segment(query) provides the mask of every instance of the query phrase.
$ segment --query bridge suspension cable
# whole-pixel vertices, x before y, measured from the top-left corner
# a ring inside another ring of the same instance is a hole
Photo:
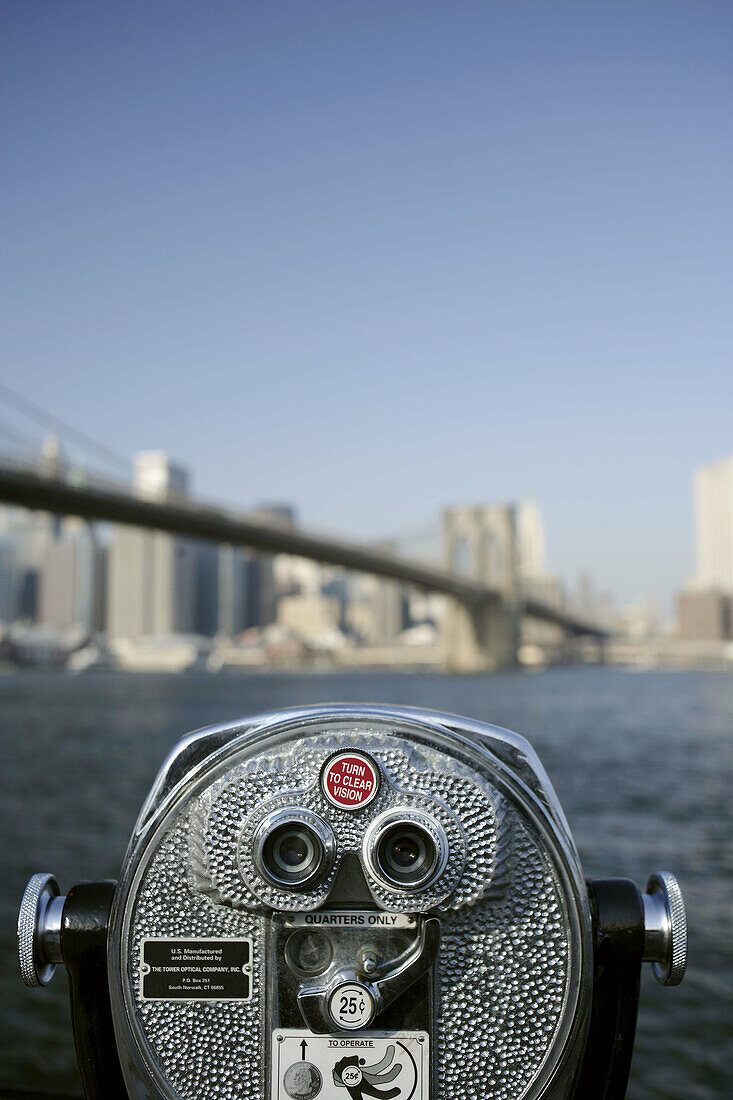
[[[440,522],[434,519],[410,530],[375,540],[369,540],[373,546],[392,546],[396,548],[412,547],[429,543],[439,539],[441,532]]]
[[[5,383],[0,381],[0,400],[48,429],[58,432],[61,436],[74,441],[86,452],[95,454],[104,461],[119,468],[123,467],[129,472],[130,462],[128,458],[50,413],[14,390]]]
[[[3,421],[0,421],[0,436],[13,447],[18,448],[24,451],[33,451],[39,448],[38,440],[23,432],[19,432],[14,425],[10,425]]]

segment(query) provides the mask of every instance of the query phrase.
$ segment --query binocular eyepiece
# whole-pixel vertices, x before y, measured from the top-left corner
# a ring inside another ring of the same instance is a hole
[[[332,869],[336,855],[336,841],[333,831],[327,822],[304,807],[275,809],[259,825],[254,839],[253,860],[260,875],[273,886],[298,891],[305,891],[318,885]]]
[[[625,1094],[633,1045],[642,961],[649,961],[664,985],[681,982],[686,964],[686,918],[679,887],[668,871],[651,875],[644,894],[628,879],[585,880],[565,817],[539,760],[525,739],[495,727],[453,716],[402,708],[327,706],[277,712],[202,731],[181,740],[165,763],[138,818],[118,882],[81,883],[62,896],[53,875],[33,875],[22,902],[17,931],[21,974],[28,985],[45,985],[61,961],[68,968],[77,1054],[86,1097],[125,1100],[444,1100],[490,1096],[506,1100],[612,1100]]]

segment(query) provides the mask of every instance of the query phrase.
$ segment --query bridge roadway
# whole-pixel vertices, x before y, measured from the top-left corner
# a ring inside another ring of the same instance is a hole
[[[152,500],[103,484],[91,483],[77,484],[57,476],[46,476],[33,468],[5,463],[0,464],[0,502],[51,513],[163,531],[185,537],[249,548],[268,553],[284,553],[379,576],[450,596],[470,609],[478,611],[504,602],[501,591],[451,573],[353,543],[306,533],[300,530],[258,521],[210,506],[184,500]],[[519,613],[559,626],[570,635],[604,638],[607,632],[592,623],[532,599],[520,600]]]

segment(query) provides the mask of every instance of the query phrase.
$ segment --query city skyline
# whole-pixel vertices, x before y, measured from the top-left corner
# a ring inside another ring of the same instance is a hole
[[[361,550],[302,531],[292,504],[261,505],[240,520],[190,496],[191,472],[160,449],[134,454],[130,487],[95,481],[93,472],[68,462],[58,436],[50,435],[34,459],[3,470],[7,504],[0,505],[0,660],[13,664],[60,663],[73,670],[96,667],[167,671],[189,668],[261,667],[263,663],[416,666],[475,672],[576,660],[718,666],[733,657],[733,458],[695,469],[697,571],[677,593],[677,613],[670,623],[649,599],[619,609],[585,577],[573,592],[548,568],[542,513],[536,501],[449,507],[442,514],[444,562],[432,570],[382,547]],[[43,487],[43,496],[32,496],[34,483]]]
[[[646,605],[660,625],[674,626],[677,614],[670,606],[682,590],[731,590],[730,578],[733,574],[733,542],[729,533],[733,504],[730,487],[733,455],[714,462],[697,465],[692,472],[693,492],[692,509],[695,515],[694,564],[666,600],[643,594],[625,604],[601,586],[590,572],[568,577],[549,567],[544,516],[533,495],[517,503],[518,567],[527,584],[552,582],[550,604],[561,598],[563,604],[592,618],[618,615]],[[137,494],[153,498],[169,496],[200,500],[192,490],[196,473],[160,448],[138,452],[129,461],[75,426],[57,422],[55,417],[7,386],[0,384],[0,402],[5,401],[15,416],[20,412],[33,422],[33,429],[38,433],[40,424],[55,427],[40,446],[28,433],[5,421],[0,422],[0,457],[38,467],[43,473],[74,479],[99,478],[99,456],[106,448],[119,464],[131,467],[127,480]],[[434,517],[430,525],[374,542],[370,545],[386,547],[404,558],[445,565],[445,532],[441,533],[440,516]],[[297,503],[258,501],[245,510],[252,518],[282,516],[291,524],[299,513]],[[725,561],[716,581],[705,560],[711,538],[716,538],[717,561]],[[441,509],[443,517],[454,508],[493,508],[508,502],[456,502]],[[701,512],[702,487],[711,481],[718,486],[715,497],[706,497],[705,512]],[[355,542],[348,533],[330,531],[321,534]],[[147,537],[131,528],[127,540]],[[204,502],[228,509],[226,501]],[[125,484],[118,473],[116,481],[122,490]],[[106,475],[100,484],[115,484]],[[73,526],[77,520],[64,520],[64,526]],[[40,525],[50,530],[50,518]],[[454,564],[457,573],[466,571]]]
[[[646,594],[666,603],[694,569],[690,469],[731,452],[733,255],[728,245],[733,174],[728,116],[733,84],[727,46],[733,15],[727,4],[568,5],[450,6],[377,5],[368,11],[337,4],[188,8],[167,4],[51,6],[32,1],[4,14],[3,232],[5,378],[125,455],[158,445],[196,471],[196,493],[242,507],[273,498],[296,501],[305,525],[370,541],[417,528],[448,503],[536,498],[542,503],[550,565],[567,579],[590,573],[622,603]]]
[[[75,592],[85,575],[91,590],[97,588],[92,574],[104,572],[106,630],[114,635],[161,635],[194,630],[205,634],[217,633],[221,612],[202,615],[211,626],[197,626],[196,574],[201,561],[226,550],[229,573],[235,566],[234,557],[257,557],[256,542],[230,545],[224,535],[165,534],[166,516],[158,515],[162,528],[119,524],[101,512],[92,519],[64,506],[26,510],[18,497],[15,504],[0,504],[0,537],[17,547],[18,566],[36,571],[40,602],[27,619],[50,625],[74,625],[73,609],[78,606],[87,609],[77,622],[95,630],[92,591],[77,601]],[[290,504],[260,504],[245,515],[250,523],[306,536],[303,559],[296,544],[262,552],[272,554],[280,591],[325,592],[332,580],[356,572],[368,577],[374,567],[378,584],[382,568],[395,581],[389,570],[391,560],[402,561],[407,573],[395,586],[439,591],[451,576],[504,592],[520,582],[524,593],[542,601],[542,591],[551,591],[549,605],[559,607],[567,599],[547,565],[542,514],[536,501],[446,508],[435,526],[442,526],[442,549],[425,571],[394,542],[367,548],[364,563],[349,559],[357,544],[313,537],[299,526],[296,509]],[[131,484],[116,483],[112,497],[191,508],[206,517],[212,502],[197,501],[190,493],[191,472],[160,449],[133,454]],[[37,452],[26,453],[23,459],[0,454],[0,465],[58,487],[63,485],[96,495],[113,489],[108,479],[98,480],[94,470],[70,460],[57,434],[51,434]],[[105,552],[105,561],[94,565],[87,549],[81,571],[72,563],[77,555],[72,546],[89,543]],[[228,617],[238,618],[238,597],[229,592],[217,602],[229,608]],[[0,620],[24,619],[22,598],[15,616],[5,608]],[[48,601],[48,577],[57,576],[50,589],[59,588]],[[44,619],[44,606],[57,608],[59,613]],[[226,631],[233,636],[244,628],[242,624]],[[588,604],[584,612],[593,620],[595,612]]]

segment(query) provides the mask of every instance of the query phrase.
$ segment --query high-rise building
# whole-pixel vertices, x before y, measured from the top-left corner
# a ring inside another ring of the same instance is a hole
[[[247,627],[258,626],[267,626],[276,620],[277,598],[274,576],[272,555],[258,554],[247,558],[245,572],[245,593],[246,623]]]
[[[218,633],[226,637],[234,637],[252,625],[249,619],[248,594],[248,573],[251,562],[250,554],[241,548],[224,544],[218,547],[218,596],[217,629]]]
[[[5,582],[8,593],[7,605],[8,621],[36,622],[39,616],[39,580],[46,549],[59,534],[60,524],[58,518],[42,512],[29,511],[13,506],[1,506],[0,511],[0,536],[9,548],[4,556]]]
[[[534,499],[520,503],[517,513],[517,550],[519,575],[522,581],[534,582],[547,579],[548,573],[546,559],[546,548],[544,530],[540,509]]]
[[[107,617],[107,630],[113,636],[136,638],[144,636],[194,632],[196,626],[197,568],[197,545],[190,540],[180,539],[166,533],[127,527],[116,527],[109,549]],[[164,451],[138,453],[134,459],[133,491],[144,497],[172,500],[186,496],[189,475],[184,468],[172,462]]]
[[[6,537],[0,537],[0,624],[9,624],[14,620],[15,606],[15,561],[14,546],[12,540]]]
[[[88,632],[101,631],[104,627],[104,607],[105,551],[95,538],[92,528],[82,520],[66,519],[58,537],[47,542],[42,559],[40,574],[38,619],[41,623],[61,630],[71,627],[80,627]]]
[[[733,456],[696,469],[694,477],[694,497],[696,544],[696,571],[686,590],[679,595],[678,604],[679,629],[681,636],[691,640],[712,640],[725,641],[733,638]]]
[[[173,462],[165,451],[158,450],[153,451],[139,452],[133,457],[133,490],[138,495],[157,500],[171,500],[187,497],[189,488],[189,474],[185,467]]]
[[[220,548],[211,543],[198,543],[195,547],[195,570],[194,619],[193,628],[195,633],[206,636],[214,636],[218,631],[219,618]]]
[[[254,554],[249,557],[246,570],[246,614],[248,626],[265,626],[275,622],[277,615],[277,599],[278,595],[274,567],[274,557],[269,554]],[[277,527],[294,528],[296,520],[296,513],[293,506],[280,503],[260,504],[250,515],[251,519]]]
[[[717,590],[727,593],[733,593],[733,456],[726,459],[696,469],[694,483],[697,563],[694,587],[698,589]]]
[[[115,530],[109,550],[107,613],[107,630],[112,636],[132,638],[175,633],[191,633],[194,629],[196,575],[195,570],[196,558],[194,546],[186,540],[175,539],[168,534],[128,527],[120,527]]]
[[[0,566],[2,573],[0,584],[3,593],[0,597],[0,620],[10,622],[14,621],[37,622],[40,616],[41,573],[47,549],[60,534],[62,527],[61,518],[39,511],[31,511],[14,506],[0,506],[0,538],[4,544]],[[39,470],[45,477],[62,478],[66,471],[66,462],[58,438],[52,435],[45,440],[39,456]]]
[[[558,609],[562,607],[564,600],[563,588],[558,577],[550,573],[547,566],[545,537],[542,516],[538,505],[533,499],[520,503],[517,512],[517,558],[519,581],[523,594]],[[540,641],[556,637],[557,629],[535,621],[526,620],[523,624],[523,638]]]

